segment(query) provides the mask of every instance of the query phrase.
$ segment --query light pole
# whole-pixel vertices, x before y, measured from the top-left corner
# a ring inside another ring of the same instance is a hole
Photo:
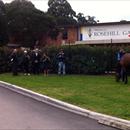
[[[113,60],[112,53],[112,38],[111,41],[110,45],[111,53],[110,57],[111,61],[110,60],[111,64],[110,62],[111,72],[112,70],[112,58]]]

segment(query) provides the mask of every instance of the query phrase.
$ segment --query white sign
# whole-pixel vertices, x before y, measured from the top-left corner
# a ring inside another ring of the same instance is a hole
[[[124,25],[120,24],[122,25],[108,25],[104,26],[106,25],[95,26],[81,27],[80,30],[80,36],[81,36],[83,37],[79,39],[82,41],[91,40],[101,40],[116,39],[130,39],[130,25],[122,24]]]

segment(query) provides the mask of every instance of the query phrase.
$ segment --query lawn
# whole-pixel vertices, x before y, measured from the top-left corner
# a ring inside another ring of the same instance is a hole
[[[0,74],[0,80],[15,84],[20,86],[48,96],[76,105],[81,107],[84,108],[98,112],[106,114],[111,115],[125,119],[130,120],[130,80],[129,78],[129,83],[126,85],[120,82],[115,82],[115,77],[113,76],[104,75],[100,76],[77,75],[68,75],[64,76],[52,75],[45,77],[42,75],[36,76],[38,75],[25,76],[21,74],[19,75],[21,76],[13,76],[10,74]]]

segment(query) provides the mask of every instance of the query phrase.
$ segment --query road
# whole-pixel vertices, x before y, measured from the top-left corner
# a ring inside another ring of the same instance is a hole
[[[117,129],[106,126],[100,124],[96,121],[67,111],[57,108],[41,102],[37,101],[33,99],[14,92],[5,88],[2,88],[0,85],[0,130],[117,130]]]

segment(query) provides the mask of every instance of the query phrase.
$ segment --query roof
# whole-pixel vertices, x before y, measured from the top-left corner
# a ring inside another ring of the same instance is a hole
[[[110,25],[119,25],[130,24],[130,21],[121,21],[119,22],[107,22],[101,23],[91,24],[87,24],[84,26],[97,26]],[[85,25],[80,25],[83,26]]]
[[[90,24],[74,25],[67,25],[59,26],[57,27],[64,28],[68,28],[66,27],[70,28],[84,26],[98,26],[111,25],[119,25],[130,24],[130,21],[129,21],[121,20],[123,21],[115,22],[106,22],[102,23]]]

